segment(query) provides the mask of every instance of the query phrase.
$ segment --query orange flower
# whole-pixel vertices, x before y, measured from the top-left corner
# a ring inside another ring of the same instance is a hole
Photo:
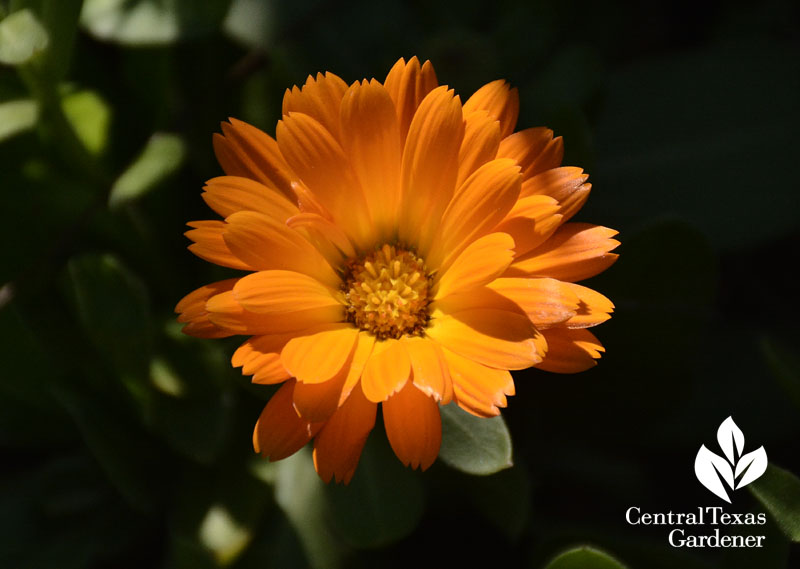
[[[608,319],[614,305],[604,296],[574,282],[600,273],[615,261],[615,230],[568,221],[588,198],[590,186],[581,168],[561,167],[563,143],[547,128],[532,128],[513,133],[519,108],[517,92],[501,80],[486,84],[464,103],[446,86],[439,86],[432,65],[414,58],[395,63],[384,82],[366,80],[349,85],[332,73],[309,77],[304,86],[286,91],[275,139],[252,126],[232,118],[214,138],[214,150],[226,175],[208,181],[202,198],[224,219],[190,222],[191,252],[215,264],[250,272],[244,276],[210,284],[187,295],[176,308],[185,333],[204,338],[249,335],[231,360],[258,384],[283,384],[263,410],[254,430],[254,449],[273,460],[287,457],[314,439],[314,464],[322,480],[350,481],[381,403],[388,441],[403,464],[426,469],[435,461],[442,437],[439,406],[452,402],[481,418],[497,415],[515,389],[510,371],[532,367],[565,374],[591,368],[604,348],[587,329]]]

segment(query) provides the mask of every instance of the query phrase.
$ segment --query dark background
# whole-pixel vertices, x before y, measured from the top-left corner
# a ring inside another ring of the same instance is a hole
[[[738,490],[730,507],[699,485],[692,468],[700,444],[717,451],[716,429],[730,415],[744,431],[746,452],[764,445],[771,464],[800,474],[800,369],[796,270],[800,257],[800,192],[795,171],[800,155],[800,50],[797,5],[789,0],[619,3],[566,1],[434,2],[298,0],[156,1],[141,21],[142,1],[114,0],[98,17],[99,0],[82,2],[0,2],[5,13],[29,6],[52,34],[47,64],[0,68],[0,104],[34,98],[42,104],[39,119],[0,139],[0,453],[0,566],[25,568],[272,567],[544,566],[558,551],[587,544],[605,550],[632,568],[799,567],[800,557],[772,521],[744,532],[768,536],[764,550],[673,549],[666,542],[667,527],[628,526],[624,512],[632,505],[648,512],[685,512],[716,505],[732,512],[766,511],[748,490]],[[283,91],[319,71],[332,71],[348,81],[384,76],[396,59],[413,55],[432,60],[439,79],[465,98],[485,82],[504,77],[520,90],[520,128],[546,125],[565,138],[565,163],[589,171],[594,193],[576,219],[620,230],[620,261],[588,284],[616,302],[615,318],[594,330],[608,351],[595,369],[568,377],[532,370],[516,373],[517,393],[504,413],[514,445],[514,467],[489,477],[469,476],[438,462],[425,474],[398,469],[377,426],[351,489],[323,488],[309,472],[305,453],[283,468],[254,462],[249,436],[270,389],[253,386],[228,365],[236,340],[194,340],[181,335],[171,310],[183,294],[228,274],[188,253],[184,222],[212,217],[199,197],[203,181],[222,173],[212,154],[211,135],[231,115],[274,133]],[[125,185],[118,181],[156,133],[161,144]]]

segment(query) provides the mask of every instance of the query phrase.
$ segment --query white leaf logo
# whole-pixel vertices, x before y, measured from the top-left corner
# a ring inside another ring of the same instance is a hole
[[[730,416],[720,424],[717,434],[717,439],[725,457],[719,456],[702,445],[697,454],[695,461],[695,473],[699,481],[710,491],[727,502],[731,502],[723,482],[732,490],[741,488],[759,478],[766,471],[768,460],[763,446],[752,452],[744,454],[744,435]]]

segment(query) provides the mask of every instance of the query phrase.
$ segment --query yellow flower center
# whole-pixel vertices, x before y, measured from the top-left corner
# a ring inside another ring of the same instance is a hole
[[[384,243],[381,248],[360,259],[351,259],[346,263],[344,290],[347,302],[347,318],[361,329],[369,332],[379,339],[398,338],[404,335],[420,335],[428,323],[431,285],[423,260],[411,251]]]

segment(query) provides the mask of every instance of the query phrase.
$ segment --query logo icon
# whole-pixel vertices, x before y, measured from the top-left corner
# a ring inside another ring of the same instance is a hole
[[[763,446],[744,455],[744,434],[729,415],[720,426],[717,432],[717,441],[725,456],[719,456],[702,445],[697,454],[695,461],[695,473],[699,481],[710,491],[730,504],[731,502],[723,482],[732,490],[737,490],[756,480],[765,472],[768,462],[767,456]]]

